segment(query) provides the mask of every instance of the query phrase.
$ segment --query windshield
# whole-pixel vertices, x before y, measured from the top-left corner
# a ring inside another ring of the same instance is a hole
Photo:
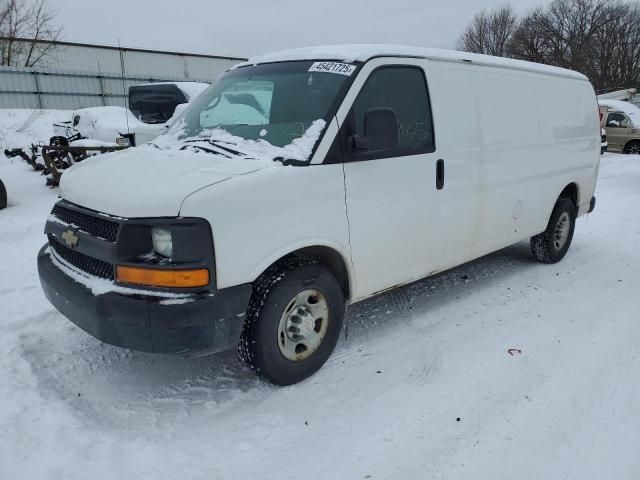
[[[232,147],[234,153],[249,154],[264,154],[306,161],[342,98],[355,71],[355,66],[331,62],[295,61],[241,67],[225,73],[189,106],[180,120],[174,123],[167,136],[194,143],[202,139],[227,148]],[[342,69],[333,66],[333,71],[328,71],[327,65],[344,65]]]

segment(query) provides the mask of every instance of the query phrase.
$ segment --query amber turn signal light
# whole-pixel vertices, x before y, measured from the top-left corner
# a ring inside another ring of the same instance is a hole
[[[187,270],[171,270],[122,266],[120,264],[117,268],[117,280],[121,282],[139,285],[159,287],[180,288],[187,288],[202,287],[209,284],[209,272],[207,269]]]

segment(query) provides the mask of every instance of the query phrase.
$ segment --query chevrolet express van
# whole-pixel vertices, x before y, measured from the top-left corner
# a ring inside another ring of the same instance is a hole
[[[75,324],[103,342],[131,349],[167,354],[202,355],[236,347],[247,366],[277,385],[293,384],[316,372],[330,356],[341,331],[346,306],[398,286],[413,282],[529,238],[534,258],[549,264],[561,260],[571,244],[576,218],[592,210],[600,155],[600,130],[595,92],[586,77],[576,72],[524,62],[463,53],[397,46],[325,46],[287,51],[254,58],[227,71],[186,109],[181,119],[152,144],[83,161],[69,170],[62,179],[60,197],[46,224],[47,241],[37,257],[41,282],[48,300]]]

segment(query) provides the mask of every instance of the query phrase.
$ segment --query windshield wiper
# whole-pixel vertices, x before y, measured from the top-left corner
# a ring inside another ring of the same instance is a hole
[[[185,150],[191,148],[198,149],[204,151],[204,152],[214,154],[221,155],[227,158],[233,158],[232,156],[226,153],[224,153],[217,149],[208,148],[204,146],[195,144],[190,144],[192,145],[185,145],[180,148],[180,150]]]
[[[184,142],[190,144],[201,142],[209,143],[211,145],[217,147],[217,148],[233,155],[245,158],[250,158],[244,153],[234,149],[221,144],[225,142],[213,140],[208,138],[201,138],[199,139],[189,139]],[[197,148],[202,148],[201,146]]]

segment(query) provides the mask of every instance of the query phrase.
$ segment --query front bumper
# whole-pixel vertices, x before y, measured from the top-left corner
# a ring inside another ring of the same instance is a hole
[[[235,347],[239,340],[245,313],[252,290],[249,284],[220,290],[212,294],[197,294],[190,297],[188,303],[173,302],[169,299],[155,296],[131,295],[114,292],[94,295],[89,288],[68,276],[53,263],[47,250],[48,244],[40,250],[38,257],[38,268],[40,279],[45,295],[54,307],[79,327],[102,342],[121,347],[146,352],[192,356],[213,353]]]

